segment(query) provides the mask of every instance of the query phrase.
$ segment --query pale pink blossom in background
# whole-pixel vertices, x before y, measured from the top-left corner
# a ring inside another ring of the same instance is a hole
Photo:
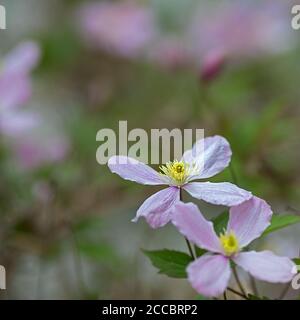
[[[36,127],[40,124],[42,120],[40,116],[35,113],[27,111],[20,110],[14,111],[16,110],[8,110],[0,114],[0,133],[4,134],[5,136],[10,137],[20,138],[24,134],[30,130]]]
[[[80,31],[91,46],[104,50],[113,54],[133,58],[140,58],[166,69],[172,70],[182,67],[189,68],[196,71],[204,82],[209,82],[219,75],[225,62],[232,63],[244,61],[254,58],[282,52],[295,46],[295,37],[290,26],[290,12],[289,1],[284,2],[278,0],[266,1],[254,4],[250,1],[234,1],[226,4],[218,3],[200,3],[188,13],[185,24],[181,25],[180,30],[166,31],[162,23],[159,23],[155,6],[148,3],[145,7],[133,1],[116,2],[110,3],[108,1],[85,4],[79,11]]]
[[[24,109],[32,95],[32,85],[31,72],[37,66],[40,56],[40,51],[39,47],[36,43],[27,41],[21,43],[1,60],[0,79],[0,131],[5,137],[5,142],[9,147],[15,157],[16,162],[23,168],[28,169],[33,169],[43,165],[63,160],[69,149],[69,143],[67,138],[62,134],[57,133],[54,129],[50,130],[45,134],[45,125],[49,126],[49,121],[36,112]]]
[[[24,169],[32,170],[44,165],[60,162],[64,160],[70,148],[69,141],[65,136],[55,133],[44,135],[37,131],[35,134],[24,136],[18,141],[15,141],[12,146],[12,149],[16,159],[17,163]]]
[[[0,77],[0,132],[5,135],[10,136],[19,136],[27,130],[36,126],[39,122],[39,116],[25,110],[20,110],[28,101],[32,94],[31,72],[38,62],[40,55],[40,50],[37,44],[33,42],[23,42],[10,52],[1,60]]]
[[[153,39],[155,32],[155,27],[154,18],[152,12],[145,7],[132,1],[116,2],[106,2],[96,2],[84,5],[79,11],[79,16],[81,31],[83,35],[93,47],[97,47],[117,55],[128,57],[137,57]]]
[[[190,49],[194,56],[199,62],[207,60],[207,57],[216,52],[223,52],[224,55],[230,58],[244,58],[255,57],[259,55],[277,53],[291,48],[293,43],[292,31],[290,27],[290,9],[285,3],[277,1],[266,1],[260,3],[249,1],[243,2],[234,2],[209,6],[203,5],[199,5],[199,11],[193,18],[188,33],[190,44]]]
[[[2,67],[2,73],[6,75],[9,74],[18,74],[29,75],[32,70],[36,67],[39,61],[40,57],[40,49],[37,43],[30,41],[20,43],[17,47],[7,54],[4,60]]]
[[[211,81],[216,77],[217,77],[222,70],[224,66],[226,58],[226,54],[222,51],[216,50],[215,51],[211,51],[208,55],[204,56],[201,63],[200,73],[200,77],[203,82],[206,83]]]
[[[164,36],[160,39],[156,40],[153,44],[149,49],[148,56],[149,61],[158,65],[164,68],[173,70],[178,68],[183,67],[190,65],[190,58],[185,44],[183,39],[179,37],[168,36]]]
[[[32,94],[31,81],[31,71],[35,68],[39,61],[40,54],[40,50],[37,44],[33,42],[23,42],[10,52],[2,59],[0,59],[0,111],[6,110],[10,108],[16,108],[25,105]]]

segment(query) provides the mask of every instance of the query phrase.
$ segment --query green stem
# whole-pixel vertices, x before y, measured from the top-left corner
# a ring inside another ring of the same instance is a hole
[[[196,258],[196,257],[192,249],[191,243],[189,241],[185,236],[185,240],[190,254],[194,261]],[[180,188],[180,201],[182,201],[182,191]]]
[[[237,283],[240,290],[243,294],[245,296],[247,296],[246,292],[240,280],[235,266],[232,266],[233,273]]]
[[[234,183],[234,184],[238,185],[238,181],[236,173],[233,167],[232,163],[230,163],[229,168],[232,179],[232,180]]]
[[[229,287],[227,287],[227,290],[243,298],[247,300],[249,300],[249,298],[245,295],[237,291],[236,290]]]
[[[185,240],[187,244],[188,249],[190,254],[194,261],[196,258],[195,256],[192,249],[191,244],[187,238],[185,236]]]

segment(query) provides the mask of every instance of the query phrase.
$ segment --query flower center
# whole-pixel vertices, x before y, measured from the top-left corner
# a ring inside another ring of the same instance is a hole
[[[223,247],[224,251],[227,256],[230,256],[238,252],[239,250],[239,245],[238,240],[236,236],[232,230],[230,233],[225,234],[225,233],[220,235],[219,239],[220,239],[221,246]]]
[[[187,177],[189,174],[189,168],[188,164],[184,163],[183,161],[179,161],[175,160],[176,161],[166,163],[166,165],[160,167],[161,173],[161,174],[165,175],[170,178],[177,185],[182,185],[185,181]]]

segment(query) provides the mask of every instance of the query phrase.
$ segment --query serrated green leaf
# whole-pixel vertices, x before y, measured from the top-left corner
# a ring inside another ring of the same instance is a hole
[[[159,269],[159,273],[164,274],[170,277],[177,278],[187,278],[186,272],[186,268],[188,264],[193,260],[188,254],[182,252],[165,249],[162,250],[152,251],[143,250],[143,252],[151,261],[154,266]]]
[[[300,216],[290,215],[273,215],[270,226],[266,229],[262,235],[264,236],[270,233],[286,227],[297,223],[300,223]]]
[[[218,235],[224,231],[227,227],[227,225],[229,217],[229,213],[230,212],[226,211],[222,213],[214,219],[213,218],[213,223],[216,234]]]

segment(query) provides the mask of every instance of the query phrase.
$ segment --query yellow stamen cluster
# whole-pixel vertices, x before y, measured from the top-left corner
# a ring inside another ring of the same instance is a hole
[[[182,185],[185,181],[186,179],[189,175],[189,166],[185,163],[183,161],[179,161],[175,160],[176,161],[166,163],[166,165],[165,166],[161,166],[160,169],[162,172],[162,174],[172,179],[173,182],[178,185]]]
[[[238,252],[239,250],[239,245],[238,240],[235,234],[231,231],[230,233],[225,234],[225,233],[220,235],[220,241],[221,245],[224,250],[225,254],[228,256],[230,256]]]

